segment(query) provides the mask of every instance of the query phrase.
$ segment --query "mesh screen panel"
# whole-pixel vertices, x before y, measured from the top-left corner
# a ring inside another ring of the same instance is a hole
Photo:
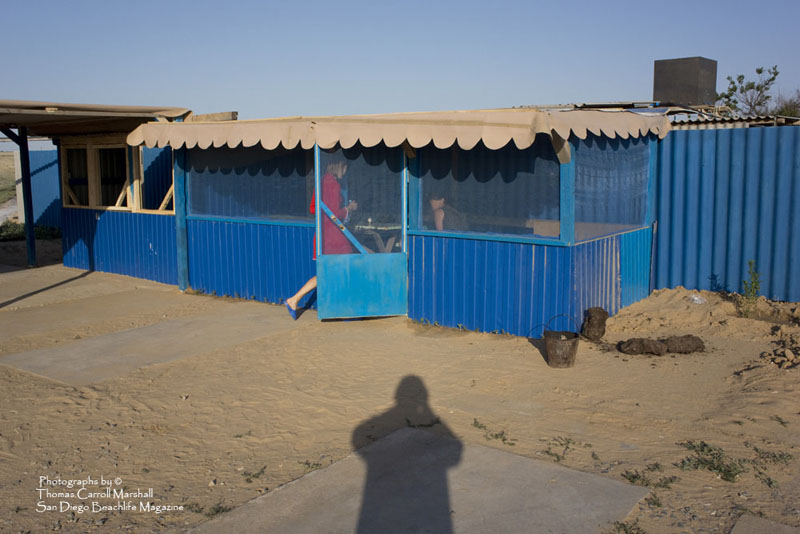
[[[532,146],[524,150],[517,149],[512,143],[499,150],[489,150],[481,143],[468,152],[455,146],[448,149],[438,149],[430,145],[419,150],[414,173],[421,180],[416,198],[412,198],[412,213],[410,219],[412,228],[437,231],[521,235],[558,238],[560,210],[560,167],[548,136],[539,135]],[[437,209],[442,209],[441,228],[437,228]]]
[[[98,150],[98,167],[101,191],[100,200],[100,204],[106,206],[114,206],[124,187],[126,179],[126,148],[102,148]],[[124,199],[122,204],[125,205]]]
[[[66,149],[66,179],[68,184],[78,201],[77,205],[84,206],[88,206],[88,174],[87,153],[87,149]],[[69,199],[69,204],[73,204],[71,197],[65,194],[65,198]]]
[[[649,138],[642,138],[622,140],[588,135],[586,140],[579,141],[575,156],[575,233],[577,242],[643,226],[645,222],[647,199],[647,187],[649,172]]]
[[[192,149],[188,151],[189,214],[221,217],[313,221],[309,208],[313,192],[313,151],[300,149],[288,151],[281,149],[267,151],[259,146],[248,148],[226,148]]]
[[[402,188],[403,154],[400,148],[388,148],[381,144],[367,149],[358,145],[348,149],[337,149],[320,152],[320,168],[322,199],[336,217],[343,221],[356,240],[369,251],[377,253],[402,252]],[[323,212],[322,216],[323,254],[342,254],[357,252],[352,244]],[[355,209],[346,210],[351,200],[355,202]]]

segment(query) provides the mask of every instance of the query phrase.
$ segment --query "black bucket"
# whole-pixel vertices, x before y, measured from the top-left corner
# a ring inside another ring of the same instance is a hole
[[[557,368],[569,368],[574,366],[579,340],[578,334],[570,331],[551,331],[545,330],[543,335],[545,343],[547,362],[550,367]]]

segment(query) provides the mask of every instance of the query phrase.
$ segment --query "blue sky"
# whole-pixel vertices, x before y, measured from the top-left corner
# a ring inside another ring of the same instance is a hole
[[[182,106],[200,113],[236,110],[244,118],[486,108],[525,105],[652,99],[653,60],[700,55],[718,61],[718,91],[725,87],[725,76],[743,73],[752,76],[756,67],[777,64],[781,72],[776,88],[788,94],[800,86],[800,63],[797,59],[797,22],[800,18],[800,1],[752,1],[740,8],[733,1],[613,2],[510,2],[440,1],[366,2],[146,1],[32,1],[3,3],[2,98],[109,104]]]

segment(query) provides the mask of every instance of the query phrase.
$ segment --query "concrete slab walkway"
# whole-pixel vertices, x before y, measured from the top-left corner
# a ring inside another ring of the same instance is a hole
[[[284,534],[323,532],[333,534],[379,532],[386,534],[418,532],[470,534],[492,532],[520,533],[525,532],[574,534],[602,532],[616,520],[622,520],[637,502],[649,493],[646,489],[482,446],[469,445],[422,430],[407,428],[395,432],[326,468],[315,471],[291,483],[272,491],[191,530],[191,534],[211,534],[221,532]]]
[[[80,340],[67,344],[44,349],[0,356],[0,364],[7,365],[72,385],[84,385],[108,379],[147,365],[172,361],[186,357],[209,352],[294,328],[294,324],[272,307],[253,303],[232,302],[210,313],[165,321],[151,325]]]

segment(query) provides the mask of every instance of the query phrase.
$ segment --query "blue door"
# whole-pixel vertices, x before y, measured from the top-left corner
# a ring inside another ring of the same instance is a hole
[[[407,315],[407,287],[406,182],[405,157],[401,148],[388,148],[381,144],[368,149],[357,145],[349,149],[315,150],[315,202],[316,216],[317,296],[318,318],[323,319],[402,315]]]

